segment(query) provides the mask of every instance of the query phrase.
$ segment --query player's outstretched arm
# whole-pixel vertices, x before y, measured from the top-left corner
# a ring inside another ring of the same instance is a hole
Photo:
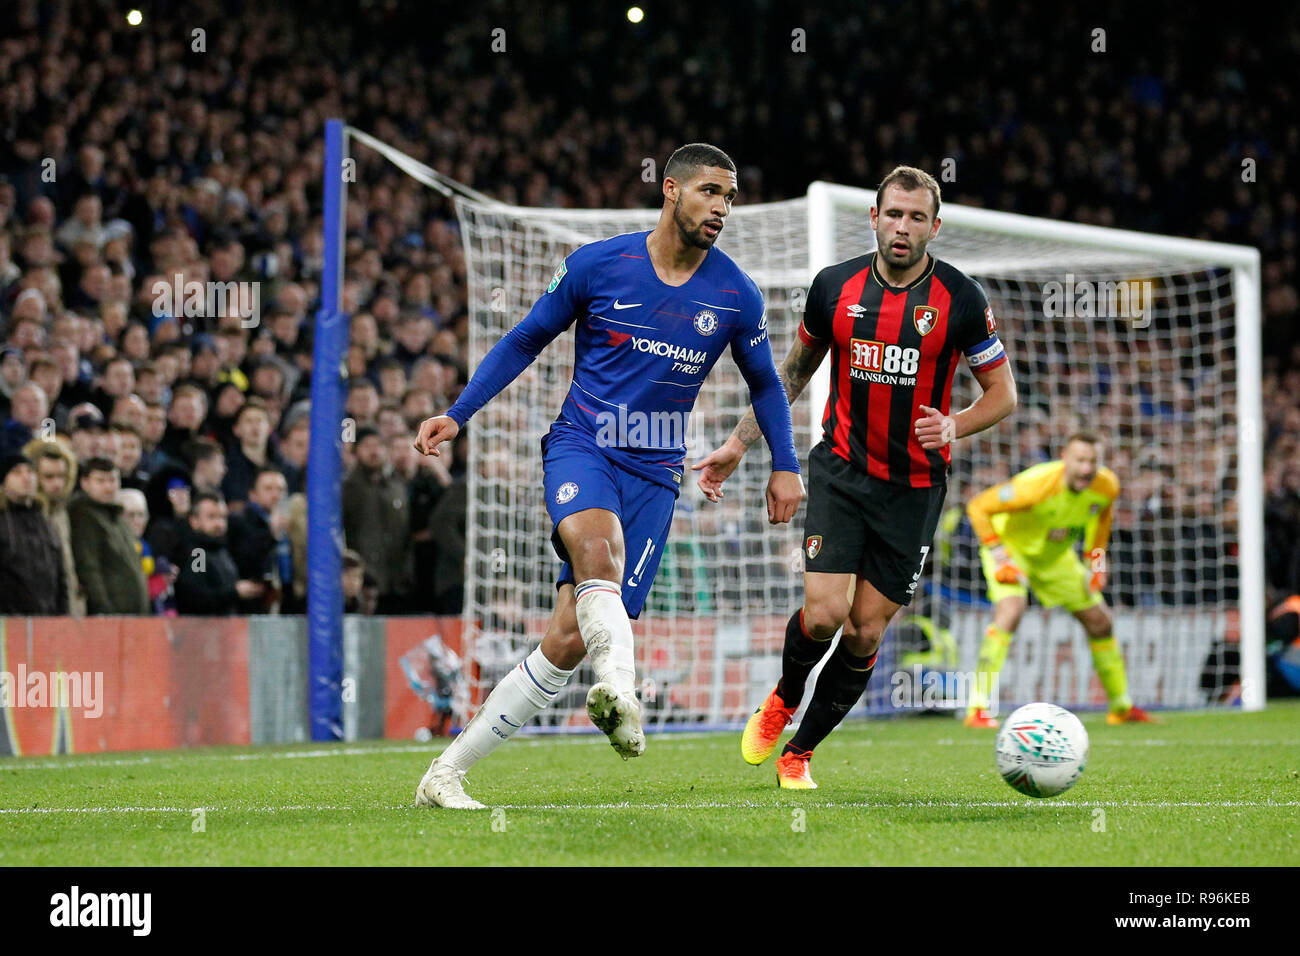
[[[939,410],[920,405],[922,416],[915,422],[915,431],[921,446],[927,450],[938,449],[951,442],[986,429],[1006,417],[1017,405],[1017,391],[1009,363],[1003,362],[992,368],[972,370],[983,391],[974,403],[953,415],[944,415]]]
[[[709,499],[716,502],[723,497],[722,484],[733,473],[748,448],[764,434],[752,405],[737,425],[725,443],[693,466],[693,470],[701,471],[697,484]],[[810,346],[797,338],[778,371],[787,399],[787,405],[791,404],[800,396],[827,353],[831,342],[817,340]]]
[[[587,295],[585,280],[590,247],[583,247],[569,257],[557,271],[550,287],[535,303],[527,315],[498,341],[479,364],[462,393],[446,414],[423,421],[413,445],[423,455],[438,455],[437,445],[455,436],[468,419],[514,380],[535,360],[542,350],[572,323]],[[575,266],[570,271],[564,267],[572,262]],[[569,277],[567,284],[561,281],[567,273]]]

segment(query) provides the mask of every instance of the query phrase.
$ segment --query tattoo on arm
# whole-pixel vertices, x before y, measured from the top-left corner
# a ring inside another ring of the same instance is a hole
[[[788,399],[792,405],[801,394],[823,359],[830,346],[829,340],[810,348],[797,336],[793,345],[778,371]],[[733,436],[748,448],[762,436],[752,405],[733,431]]]

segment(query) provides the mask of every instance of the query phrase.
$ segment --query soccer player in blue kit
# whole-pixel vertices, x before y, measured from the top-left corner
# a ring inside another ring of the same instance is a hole
[[[559,415],[543,440],[543,481],[548,511],[556,528],[551,539],[563,564],[553,616],[541,644],[496,686],[462,733],[435,759],[418,786],[416,805],[483,810],[463,789],[465,773],[554,700],[585,656],[590,656],[596,679],[587,696],[588,714],[624,759],[642,754],[645,744],[636,694],[631,619],[639,616],[658,568],[683,473],[685,424],[699,389],[727,346],[746,380],[757,420],[774,459],[766,494],[770,524],[789,522],[804,496],[787,398],[772,357],[761,293],[749,276],[715,245],[737,192],[736,165],[723,151],[706,144],[690,144],[675,150],[664,169],[662,211],[654,231],[617,236],[580,247],[566,258],[527,316],[492,348],[447,414],[423,421],[414,443],[418,452],[437,455],[439,443],[454,438],[468,419],[528,367],[547,344],[576,322],[576,353],[573,380]]]

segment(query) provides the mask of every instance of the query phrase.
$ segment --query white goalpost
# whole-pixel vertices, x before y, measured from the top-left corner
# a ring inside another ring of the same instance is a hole
[[[1109,599],[1135,703],[1155,707],[1264,706],[1259,253],[1252,248],[1065,223],[945,203],[933,252],[979,280],[988,294],[1017,379],[1021,405],[1007,421],[955,445],[946,508],[916,600],[890,625],[873,682],[857,712],[880,715],[955,707],[954,683],[973,670],[980,638],[991,614],[964,505],[974,493],[1058,452],[1061,439],[1081,427],[1100,433],[1104,460],[1124,486],[1113,524]],[[789,526],[768,526],[763,505],[770,455],[760,442],[731,477],[722,503],[709,504],[687,474],[656,583],[634,632],[646,727],[663,730],[737,725],[778,678],[785,622],[802,601],[802,511]],[[470,423],[463,646],[471,709],[542,638],[552,607],[558,566],[542,496],[540,441],[561,405],[572,374],[573,336],[565,333]],[[348,127],[349,138],[376,150],[416,180],[455,198],[467,265],[470,371],[543,292],[557,264],[581,243],[654,227],[658,209],[583,210],[512,207],[463,187],[389,145]],[[875,249],[867,215],[876,191],[818,182],[802,198],[735,207],[719,244],[763,289],[774,356],[779,363],[796,334],[810,281],[818,268]],[[1040,698],[1083,711],[1105,707],[1082,630],[1065,612],[1046,613],[1031,603],[1003,669],[999,699],[1004,708]],[[722,442],[749,403],[744,381],[725,355],[702,390],[688,429],[688,463]],[[584,666],[540,721],[542,731],[589,730],[583,699],[592,676]],[[801,456],[819,439],[828,375],[825,368],[791,409]],[[979,387],[964,366],[954,382],[953,408],[972,402]]]

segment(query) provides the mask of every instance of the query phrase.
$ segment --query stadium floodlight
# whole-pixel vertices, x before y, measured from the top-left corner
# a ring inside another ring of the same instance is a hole
[[[1022,404],[1008,421],[956,445],[948,501],[921,597],[887,637],[864,707],[870,714],[952,704],[950,683],[975,670],[975,653],[989,616],[973,542],[958,519],[971,494],[1058,450],[1059,439],[1081,427],[1101,433],[1104,459],[1125,485],[1112,534],[1110,601],[1135,703],[1151,707],[1264,706],[1259,253],[1251,248],[1066,223],[945,204],[942,230],[930,250],[982,282],[1014,367]],[[646,729],[695,728],[741,722],[777,681],[785,620],[802,602],[801,515],[790,526],[769,527],[762,504],[770,456],[757,446],[730,478],[723,502],[709,505],[691,481],[684,481],[669,545],[644,615],[634,626]],[[540,440],[563,401],[573,366],[573,337],[564,335],[470,423],[464,657],[475,702],[541,638],[552,607],[556,569],[540,481]],[[583,210],[515,207],[472,192],[388,145],[350,131],[420,181],[454,197],[466,254],[471,370],[544,291],[559,261],[581,243],[654,226],[659,209]],[[875,191],[818,182],[800,199],[736,206],[718,244],[753,277],[765,295],[771,344],[779,362],[796,334],[810,280],[819,268],[875,248],[867,217]],[[1047,616],[1031,608],[1014,641],[1001,682],[1002,706],[1047,699],[1076,711],[1104,707],[1081,627],[1061,611]],[[728,436],[748,396],[738,369],[724,356],[701,393],[688,428],[688,462],[700,458]],[[548,730],[587,729],[584,699],[590,675],[581,669],[541,720]],[[803,455],[818,438],[827,391],[825,370],[792,409]],[[908,623],[955,654],[943,665],[905,645]],[[978,386],[963,366],[954,385],[953,408],[970,403]],[[922,669],[939,675],[946,692],[927,700],[915,682]],[[339,544],[312,515],[314,543]],[[309,481],[338,481],[338,475],[312,470]],[[339,387],[333,377],[317,375],[312,386]],[[337,418],[323,440],[337,444]],[[311,610],[313,632],[325,620]]]

